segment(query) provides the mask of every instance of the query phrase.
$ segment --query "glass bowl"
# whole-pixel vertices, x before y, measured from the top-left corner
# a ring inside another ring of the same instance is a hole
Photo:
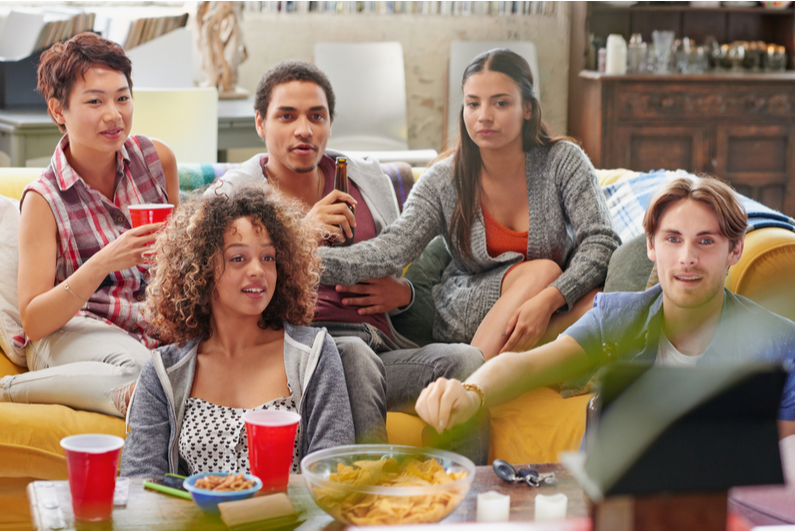
[[[377,525],[431,523],[438,522],[454,511],[465,497],[474,479],[476,469],[474,463],[465,457],[448,451],[407,446],[387,445],[352,445],[317,451],[305,456],[301,462],[301,472],[312,498],[319,507],[340,522],[352,525]],[[418,486],[377,486],[364,477],[355,485],[334,481],[331,475],[338,473],[338,463],[352,467],[349,471],[358,470],[354,463],[358,461],[378,461],[395,457],[397,464],[403,466],[411,457],[423,462],[433,458],[447,473],[466,473],[464,477],[443,483]]]
[[[222,502],[235,501],[245,499],[251,497],[262,488],[263,484],[261,480],[257,477],[249,474],[244,474],[244,478],[249,481],[254,481],[254,486],[248,489],[235,491],[216,491],[203,489],[195,487],[196,481],[205,476],[225,476],[238,473],[222,472],[202,472],[190,476],[185,479],[182,486],[190,493],[194,501],[205,513],[212,514],[219,514],[218,504]]]

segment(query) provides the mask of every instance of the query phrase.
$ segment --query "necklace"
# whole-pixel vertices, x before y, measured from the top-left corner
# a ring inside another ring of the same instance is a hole
[[[324,176],[318,165],[317,169],[318,169],[317,179],[318,183],[316,195],[315,203],[321,199],[322,199],[323,186],[325,181]],[[267,162],[263,167],[264,174],[267,182],[271,183],[275,186],[277,190],[280,190],[279,181],[277,178],[272,177],[268,170]]]

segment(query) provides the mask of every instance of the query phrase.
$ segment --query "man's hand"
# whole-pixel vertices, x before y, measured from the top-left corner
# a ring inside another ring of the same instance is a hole
[[[310,224],[322,230],[317,241],[323,240],[326,234],[331,234],[337,241],[342,242],[354,235],[350,227],[356,227],[356,220],[348,205],[356,206],[357,201],[349,195],[338,190],[333,190],[332,192],[315,203],[305,218]]]
[[[454,379],[449,380],[442,377],[429,385],[422,391],[415,404],[415,410],[419,417],[440,434],[446,429],[449,429],[468,420],[475,415],[480,407],[480,397],[474,392],[465,390],[461,382]]]
[[[374,279],[366,280],[354,285],[337,285],[335,290],[339,293],[352,293],[360,296],[354,297],[347,297],[342,299],[342,304],[348,306],[359,306],[358,315],[365,315],[385,313],[407,305],[411,300],[411,287],[405,279],[390,276]]]

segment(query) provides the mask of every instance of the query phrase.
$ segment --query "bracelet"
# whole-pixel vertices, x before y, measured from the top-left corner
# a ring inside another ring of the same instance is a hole
[[[84,303],[89,303],[89,301],[81,297],[77,294],[69,287],[68,283],[68,279],[63,282],[64,289],[82,301],[86,302]]]
[[[480,398],[480,404],[477,410],[480,410],[484,405],[486,401],[484,392],[478,385],[471,383],[464,383],[463,388],[467,391],[472,391],[476,393]]]

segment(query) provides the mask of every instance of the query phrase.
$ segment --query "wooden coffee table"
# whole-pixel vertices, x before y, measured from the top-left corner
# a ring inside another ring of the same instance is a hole
[[[130,480],[129,497],[127,507],[114,507],[112,521],[94,524],[77,523],[77,529],[150,530],[223,530],[227,529],[219,517],[204,514],[193,502],[144,489],[140,479]],[[512,485],[504,482],[495,475],[491,467],[478,467],[473,485],[464,501],[444,522],[474,522],[476,517],[477,494],[491,490],[511,495],[511,521],[532,521],[534,517],[534,499],[537,493],[550,494],[561,492],[568,496],[568,518],[587,517],[587,502],[581,488],[569,473],[558,464],[544,464],[532,466],[541,472],[555,472],[559,481],[557,485],[534,488],[522,484]],[[75,529],[68,483],[64,481],[45,482],[37,481],[29,484],[27,491],[34,527],[39,530],[66,529]],[[320,530],[335,531],[344,529],[344,525],[337,522],[315,505],[301,475],[293,475],[290,479],[288,494],[296,509],[303,512],[301,524],[295,529],[310,531]]]

